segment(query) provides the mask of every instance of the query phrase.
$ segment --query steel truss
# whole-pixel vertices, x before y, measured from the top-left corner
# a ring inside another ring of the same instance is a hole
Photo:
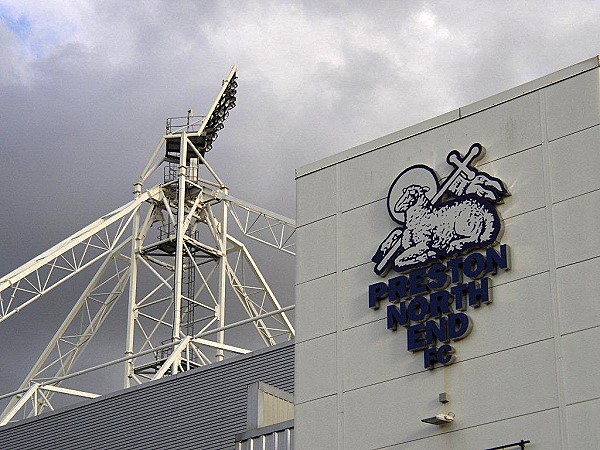
[[[294,338],[294,328],[286,314],[293,306],[282,307],[244,243],[229,233],[231,221],[243,236],[289,254],[294,255],[294,221],[229,195],[228,188],[204,158],[235,101],[237,79],[235,66],[224,83],[218,97],[206,116],[194,117],[190,111],[183,125],[177,126],[169,119],[167,130],[135,186],[135,198],[129,203],[106,215],[0,279],[0,324],[35,302],[43,301],[48,293],[92,266],[97,268],[74,306],[18,389],[0,398],[11,398],[0,419],[1,426],[19,417],[33,416],[52,408],[54,395],[94,398],[97,393],[61,386],[66,382],[80,375],[116,364],[125,364],[124,386],[128,387],[221,360],[229,355],[248,353],[250,349],[226,337],[232,330],[245,326],[252,326],[266,347]],[[125,357],[74,372],[75,363],[111,312],[119,299],[128,296]],[[164,183],[147,190],[143,188],[144,182],[166,162]]]

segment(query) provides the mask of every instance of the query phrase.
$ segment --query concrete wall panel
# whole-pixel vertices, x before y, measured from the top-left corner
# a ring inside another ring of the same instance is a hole
[[[332,333],[336,331],[336,276],[333,274],[301,284],[296,287],[295,327],[296,331],[296,342],[300,342],[327,334]]]
[[[595,400],[567,406],[566,410],[569,447],[571,449],[597,449],[600,442],[600,428],[598,425],[600,422],[600,398]]]
[[[597,295],[598,287],[598,280],[600,280],[600,258],[596,258],[564,267],[557,270],[557,284],[560,324],[560,333],[569,333],[600,325],[600,302]]]
[[[385,312],[386,302],[381,302],[381,308],[376,311],[368,308],[368,286],[373,283],[384,280],[374,273],[372,267],[372,263],[370,263],[342,271],[342,294],[340,298],[340,308],[342,316],[342,323],[343,329],[346,329],[384,318],[386,313]]]
[[[296,344],[295,355],[296,360],[295,387],[295,403],[297,404],[318,398],[334,394],[337,388],[336,377],[336,334],[332,334]]]
[[[600,141],[600,126],[596,126],[564,137],[551,142],[548,147],[552,187],[552,201],[557,202],[595,190],[600,189]]]
[[[386,200],[382,200],[342,214],[340,234],[341,234],[341,259],[342,269],[346,269],[358,265],[371,261],[372,256],[378,249],[380,243],[397,225],[389,216],[387,212]],[[377,236],[381,236],[379,241]]]
[[[337,419],[337,395],[327,397],[300,404],[295,406],[294,433],[294,448],[298,450],[332,450],[338,448]]]
[[[545,215],[545,209],[539,209],[529,213],[510,218],[505,220],[504,232],[502,243],[509,245],[511,256],[511,270],[499,272],[493,279],[494,284],[497,285],[518,279],[525,278],[548,270],[549,266],[548,257],[548,242]]]
[[[600,360],[597,356],[597,343],[600,342],[600,327],[598,326],[593,328],[573,333],[562,337],[563,363],[565,379],[564,384],[565,400],[567,404],[570,404],[600,397]]]
[[[330,167],[317,172],[308,177],[302,177],[298,179],[296,184],[297,206],[297,214],[296,216],[297,226],[301,226],[306,224],[326,217],[335,214],[337,209],[337,192],[336,167]]]
[[[296,232],[297,238],[297,255],[296,282],[299,284],[335,272],[337,265],[337,232],[336,217],[334,216],[297,228]]]
[[[502,217],[506,219],[537,209],[545,205],[544,189],[539,188],[544,184],[543,165],[541,145],[515,154],[510,157],[502,158],[479,166],[479,169],[502,180],[511,195],[504,198],[504,202],[500,205],[498,209]]]
[[[351,390],[392,379],[422,372],[426,372],[423,366],[422,351],[414,354],[407,352],[407,344],[406,329],[400,328],[394,332],[386,328],[386,320],[382,319],[365,325],[343,331],[343,350],[346,366],[343,375],[344,390]]]
[[[573,198],[557,204],[553,205],[554,221],[554,230],[556,250],[556,263],[558,267],[599,256],[600,252],[600,234],[599,230],[600,220],[600,190]]]
[[[597,68],[547,87],[543,90],[546,100],[546,118],[548,139],[552,140],[573,133],[600,123],[600,105],[599,72]]]

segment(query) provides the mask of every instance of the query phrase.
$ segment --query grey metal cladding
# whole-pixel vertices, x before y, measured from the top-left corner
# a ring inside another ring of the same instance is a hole
[[[0,450],[75,449],[184,449],[217,450],[235,449],[235,435],[246,431],[247,384],[262,381],[292,393],[294,389],[294,348],[293,341],[273,347],[230,359],[148,384],[111,394],[70,407],[0,428]]]

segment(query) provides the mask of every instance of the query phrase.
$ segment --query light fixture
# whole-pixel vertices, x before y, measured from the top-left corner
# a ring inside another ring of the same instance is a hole
[[[223,121],[229,116],[229,111],[235,107],[237,88],[237,68],[234,67],[229,77],[223,82],[224,89],[212,108],[212,112],[209,116],[201,136],[205,137],[204,148],[206,152],[211,151],[213,142],[218,136],[218,131],[224,128]]]
[[[438,415],[422,419],[421,420],[422,422],[431,424],[436,425],[443,425],[448,424],[453,422],[455,417],[454,413],[450,412],[446,414],[438,414]]]
[[[237,79],[237,67],[234,66],[229,75],[223,82],[221,90],[209,112],[206,116],[193,116],[194,112],[190,109],[186,117],[180,117],[168,118],[166,122],[165,149],[165,161],[178,163],[181,149],[181,133],[185,131],[188,139],[202,157],[211,150],[214,142],[217,138],[219,133],[224,127],[224,122],[229,115],[230,110],[236,106],[236,97],[238,84]],[[188,161],[192,158],[196,158],[195,152],[189,151],[186,156]]]

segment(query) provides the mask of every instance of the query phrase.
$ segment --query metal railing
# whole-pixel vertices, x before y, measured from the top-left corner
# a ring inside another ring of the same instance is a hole
[[[185,131],[189,133],[198,131],[200,127],[205,116],[197,115],[187,115],[189,116],[172,117],[166,119],[166,127],[165,125],[166,134],[177,134]]]
[[[164,184],[171,182],[178,179],[179,175],[179,164],[171,162],[165,165],[163,169],[163,178]],[[186,166],[186,176],[188,181],[197,182],[199,181],[198,172],[198,165],[194,165]]]
[[[294,421],[288,421],[253,430],[236,436],[236,450],[293,450]]]

